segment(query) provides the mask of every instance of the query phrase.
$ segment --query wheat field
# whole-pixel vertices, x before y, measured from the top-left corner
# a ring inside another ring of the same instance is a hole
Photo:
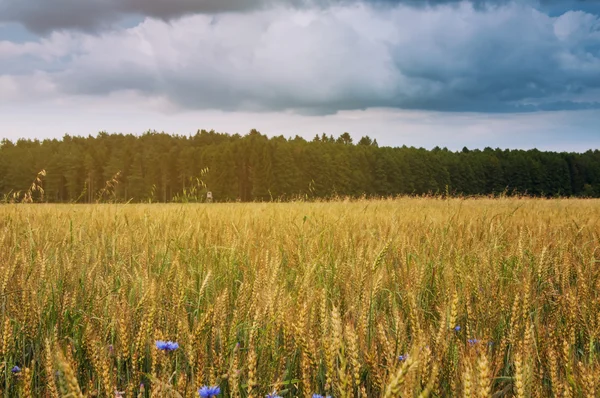
[[[219,386],[221,397],[311,397],[315,394],[336,397],[502,397],[597,397],[600,391],[600,223],[600,200],[402,198],[311,203],[188,204],[0,205],[0,265],[1,291],[0,388],[4,397],[198,397],[201,386]],[[164,341],[178,343],[166,350]]]

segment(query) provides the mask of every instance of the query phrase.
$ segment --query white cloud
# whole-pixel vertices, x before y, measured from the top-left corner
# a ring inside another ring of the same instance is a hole
[[[32,103],[50,99],[56,99],[62,97],[58,91],[55,83],[50,79],[46,73],[40,72],[36,72],[29,75],[4,76],[0,75],[0,93],[3,93],[0,97],[0,105],[3,106],[13,104],[17,104],[21,106],[27,106]]]

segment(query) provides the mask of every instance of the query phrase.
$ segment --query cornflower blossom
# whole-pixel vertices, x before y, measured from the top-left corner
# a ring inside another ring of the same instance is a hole
[[[215,397],[220,394],[220,387],[218,386],[202,386],[198,391],[199,396],[202,398],[208,398]]]
[[[177,342],[167,341],[158,340],[155,344],[156,344],[156,348],[163,351],[173,351],[179,348],[179,344]]]

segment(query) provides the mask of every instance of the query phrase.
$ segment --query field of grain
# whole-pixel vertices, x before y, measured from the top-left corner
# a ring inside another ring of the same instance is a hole
[[[600,200],[481,199],[408,199],[317,203],[170,205],[0,205],[0,267],[1,291],[0,388],[4,397],[115,396],[197,397],[201,386],[220,386],[220,396],[242,397],[330,395],[334,397],[497,396],[597,396],[600,391]],[[178,348],[171,351],[157,348],[156,341],[178,342]]]

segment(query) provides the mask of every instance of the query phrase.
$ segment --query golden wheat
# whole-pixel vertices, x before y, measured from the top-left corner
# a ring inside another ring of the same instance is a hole
[[[588,200],[405,198],[401,199],[303,203],[130,205],[126,204],[66,205],[8,204],[0,206],[0,265],[1,291],[0,388],[2,396],[168,396],[197,397],[201,386],[220,386],[221,396],[258,397],[275,392],[285,397],[319,394],[343,397],[499,395],[536,396],[594,396],[599,391],[600,281],[600,201]],[[160,350],[159,340],[178,342],[178,349]],[[27,201],[44,193],[36,185]],[[102,194],[109,197],[111,185]]]

